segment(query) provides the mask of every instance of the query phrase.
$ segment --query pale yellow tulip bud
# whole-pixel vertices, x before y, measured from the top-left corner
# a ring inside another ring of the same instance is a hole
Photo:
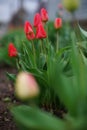
[[[80,4],[80,0],[62,0],[64,6],[68,11],[73,12],[78,8]]]
[[[32,74],[25,72],[20,72],[17,76],[15,86],[15,93],[19,99],[24,100],[26,100],[30,98],[36,97],[39,93],[39,88],[37,83],[35,79],[32,75]]]

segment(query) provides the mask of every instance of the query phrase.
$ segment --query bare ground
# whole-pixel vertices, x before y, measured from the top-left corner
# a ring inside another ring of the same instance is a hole
[[[17,130],[17,129],[14,122],[13,123],[12,117],[10,113],[10,107],[14,102],[14,104],[17,103],[16,99],[14,97],[14,88],[11,82],[7,79],[6,72],[12,73],[16,73],[16,70],[12,68],[4,66],[2,67],[0,67],[0,130]]]

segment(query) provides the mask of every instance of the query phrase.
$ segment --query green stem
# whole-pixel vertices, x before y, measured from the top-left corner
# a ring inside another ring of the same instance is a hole
[[[18,70],[20,70],[19,59],[20,58],[16,58],[16,65]]]
[[[48,40],[48,25],[46,23],[46,27],[47,37]]]
[[[44,43],[43,39],[41,40],[42,42],[42,46],[44,55],[46,59],[46,63],[47,61],[47,56],[46,47]]]
[[[59,48],[59,35],[57,30],[56,37],[56,54],[58,52]]]
[[[43,53],[42,41],[42,38],[40,41],[40,45],[41,53]]]
[[[47,39],[47,48],[49,48],[49,43],[48,32],[48,25],[46,23],[46,28],[47,36],[46,41]]]
[[[33,40],[32,41],[32,48],[34,56],[34,65],[36,68],[36,55],[35,48]]]
[[[45,55],[46,54],[46,50],[45,45],[43,39],[41,39],[42,44],[42,48]]]

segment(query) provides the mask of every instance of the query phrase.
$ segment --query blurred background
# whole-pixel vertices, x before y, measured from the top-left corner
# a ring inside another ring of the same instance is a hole
[[[33,23],[33,19],[34,15],[36,12],[40,12],[40,9],[43,7],[47,9],[48,10],[49,18],[50,20],[54,20],[54,19],[57,15],[57,14],[60,10],[59,11],[58,4],[63,2],[60,1],[62,0],[0,0],[0,37],[2,37],[8,30],[12,28],[23,27],[25,20],[28,20]],[[83,26],[87,27],[87,0],[81,0],[81,4],[79,8],[76,12],[76,17],[82,25]],[[62,14],[63,19],[66,20],[71,20],[71,16],[70,15],[66,10],[62,10],[60,13],[61,16]]]

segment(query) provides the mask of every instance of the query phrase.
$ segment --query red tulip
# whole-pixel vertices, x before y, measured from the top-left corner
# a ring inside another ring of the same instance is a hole
[[[58,29],[62,27],[62,19],[60,18],[56,18],[54,22],[54,26],[57,30]]]
[[[34,39],[35,37],[32,26],[27,20],[25,23],[24,29],[27,39],[30,40]]]
[[[29,40],[31,40],[35,39],[35,35],[33,31],[32,33],[28,34],[26,34],[26,38]]]
[[[48,14],[46,9],[42,8],[41,11],[41,19],[43,22],[47,22],[48,20]]]
[[[15,47],[13,43],[10,43],[8,47],[8,51],[9,57],[16,57],[18,53],[16,48]]]
[[[46,38],[47,36],[47,35],[43,26],[42,23],[40,23],[37,28],[36,33],[36,38],[39,39]]]
[[[33,32],[32,26],[29,21],[26,21],[24,27],[25,34],[29,34],[29,33]]]
[[[37,27],[38,25],[41,21],[41,17],[39,13],[36,13],[34,17],[34,27]]]

